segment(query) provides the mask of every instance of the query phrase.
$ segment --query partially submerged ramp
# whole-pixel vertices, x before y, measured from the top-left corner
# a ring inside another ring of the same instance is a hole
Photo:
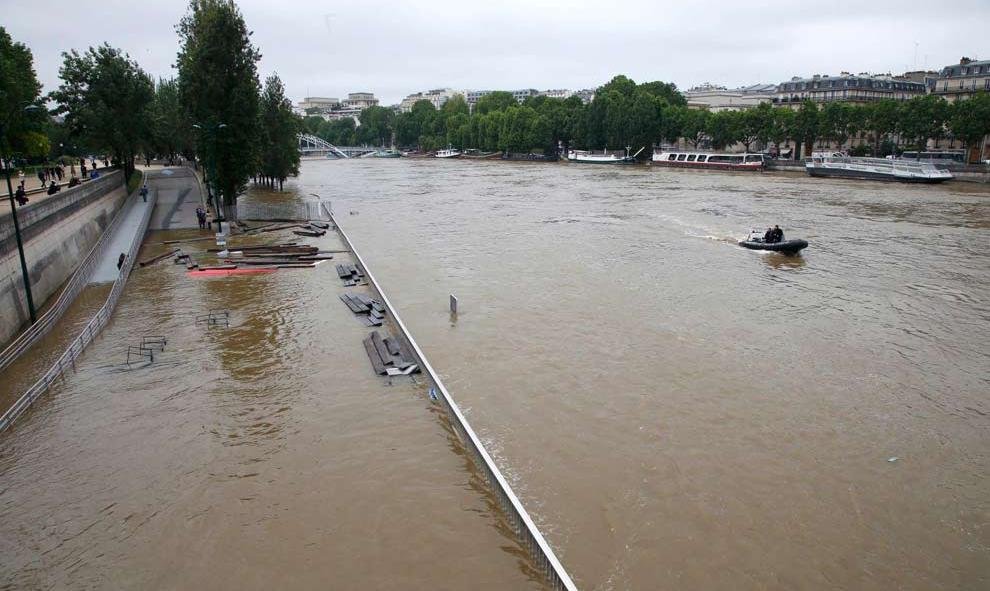
[[[94,283],[114,283],[104,304],[69,344],[48,370],[22,394],[15,403],[0,416],[0,432],[6,430],[18,416],[32,404],[77,358],[108,321],[121,294],[142,241],[155,206],[155,194],[150,194],[146,202],[135,191],[72,277],[61,295],[46,315],[0,354],[0,370],[6,367],[52,330],[62,330],[62,316],[85,286]]]

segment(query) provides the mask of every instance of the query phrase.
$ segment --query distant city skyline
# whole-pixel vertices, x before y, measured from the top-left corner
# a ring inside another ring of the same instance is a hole
[[[260,78],[277,71],[294,103],[306,96],[346,97],[350,92],[373,92],[384,105],[398,104],[406,95],[436,88],[463,90],[572,89],[595,88],[620,73],[639,81],[659,80],[673,82],[682,90],[707,82],[732,87],[845,71],[899,74],[910,69],[936,69],[959,62],[959,57],[990,58],[985,23],[990,21],[990,3],[966,0],[936,11],[929,2],[912,1],[861,3],[832,1],[827,15],[815,4],[782,6],[778,3],[728,2],[703,6],[629,1],[619,10],[605,10],[601,2],[521,2],[513,0],[491,5],[470,5],[440,0],[426,4],[325,5],[310,1],[296,1],[287,6],[249,0],[238,2],[263,57],[259,65]],[[35,55],[35,66],[46,93],[57,87],[61,52],[107,42],[128,52],[152,77],[171,77],[179,40],[173,28],[188,8],[185,2],[140,4],[109,2],[86,8],[83,21],[71,17],[80,11],[77,3],[55,1],[45,11],[66,17],[41,21],[30,7],[6,13],[4,25],[15,40],[27,44]]]

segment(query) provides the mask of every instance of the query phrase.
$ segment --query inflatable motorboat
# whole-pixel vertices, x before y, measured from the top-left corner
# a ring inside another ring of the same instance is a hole
[[[739,242],[739,245],[745,248],[756,250],[762,250],[778,252],[788,255],[795,255],[808,246],[808,242],[801,239],[789,240],[785,240],[777,242],[766,242],[761,234],[755,231],[746,239]]]

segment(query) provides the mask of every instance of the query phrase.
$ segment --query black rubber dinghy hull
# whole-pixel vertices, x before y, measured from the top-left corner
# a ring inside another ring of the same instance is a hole
[[[778,252],[786,254],[796,254],[808,246],[808,241],[797,239],[799,240],[790,240],[772,243],[749,241],[742,241],[738,244],[745,248],[756,250],[762,250]]]

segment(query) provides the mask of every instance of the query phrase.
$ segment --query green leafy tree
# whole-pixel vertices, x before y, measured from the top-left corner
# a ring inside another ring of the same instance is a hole
[[[290,100],[285,96],[283,83],[275,73],[266,79],[260,99],[260,110],[259,135],[260,156],[258,170],[260,175],[272,187],[277,181],[280,192],[283,188],[284,182],[289,176],[297,176],[299,172],[300,157],[297,137],[301,128],[301,119],[293,112]]]
[[[5,156],[16,154],[34,157],[39,157],[48,153],[48,149],[36,136],[40,134],[45,116],[44,110],[25,111],[25,107],[36,104],[40,101],[41,86],[37,79],[33,64],[33,56],[26,46],[13,40],[4,28],[0,26],[0,134],[0,155]]]
[[[790,135],[795,127],[796,112],[788,108],[774,108],[772,124],[770,131],[770,140],[777,149],[779,154],[780,145],[794,136]],[[794,158],[799,158],[796,149],[794,153]]]
[[[828,142],[833,142],[841,147],[848,138],[848,126],[851,115],[852,107],[846,103],[838,102],[830,102],[820,110],[818,120],[818,135],[824,140]]]
[[[259,86],[256,65],[261,56],[250,40],[250,33],[237,5],[231,0],[191,0],[188,11],[177,27],[181,45],[177,61],[180,95],[191,122],[200,126],[199,152],[212,166],[215,184],[226,210],[227,219],[236,219],[236,200],[251,175],[255,173],[259,115]]]
[[[819,119],[820,113],[817,105],[813,102],[809,100],[805,100],[797,110],[793,121],[790,136],[795,139],[797,146],[795,152],[800,155],[803,147],[803,154],[810,155],[819,131]]]
[[[358,130],[358,141],[363,144],[384,145],[391,142],[395,127],[395,114],[390,108],[378,106],[372,106],[363,110],[360,115],[360,126]]]
[[[495,91],[479,98],[475,104],[474,109],[474,113],[478,115],[484,115],[493,111],[503,111],[513,106],[516,106],[517,102],[510,92],[502,91]]]
[[[871,132],[874,146],[873,155],[878,156],[883,155],[880,148],[882,143],[889,141],[890,136],[897,131],[900,116],[898,103],[891,99],[884,99],[866,107],[865,128]]]
[[[60,69],[61,85],[49,97],[59,104],[55,112],[63,115],[71,137],[79,138],[93,148],[110,152],[129,178],[134,169],[135,154],[152,141],[150,107],[154,97],[154,86],[150,77],[124,52],[105,44],[81,54],[74,50],[63,54],[63,64]]]
[[[981,160],[987,158],[981,145],[985,137],[990,134],[990,95],[986,92],[979,92],[971,98],[953,103],[950,110],[949,126],[954,136],[965,143],[967,150],[967,154],[974,152],[973,147],[980,145],[981,149],[978,156]],[[967,159],[972,158],[968,155]]]
[[[736,143],[742,139],[742,125],[743,113],[735,111],[730,111],[726,110],[711,114],[707,121],[706,134],[711,141],[712,147],[717,150],[721,150]]]
[[[710,121],[713,114],[705,110],[695,109],[684,109],[681,114],[681,132],[684,139],[690,143],[696,149],[707,140],[709,139],[708,132],[711,126]]]
[[[170,159],[174,158],[180,154],[190,157],[195,153],[195,134],[181,101],[178,82],[174,79],[160,80],[155,87],[154,97],[150,109],[152,136],[150,151]]]

